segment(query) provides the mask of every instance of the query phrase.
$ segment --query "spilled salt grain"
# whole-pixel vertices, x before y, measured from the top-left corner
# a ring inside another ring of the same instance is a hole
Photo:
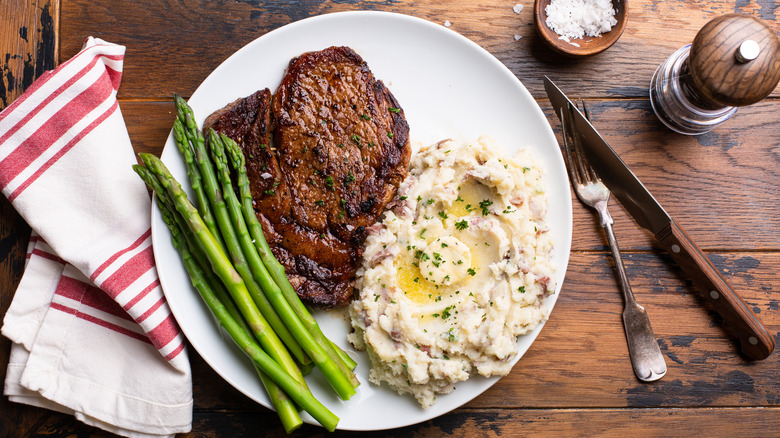
[[[520,14],[520,13],[523,9],[523,5],[521,4],[515,4],[513,8],[513,10],[516,14]]]
[[[517,41],[523,38],[522,37],[521,35],[520,35],[514,35],[514,40]]]
[[[450,27],[451,26],[451,22],[448,20],[444,22],[444,26],[446,27]]]
[[[546,22],[547,26],[559,35],[561,40],[568,41],[573,38],[581,38],[585,35],[595,37],[609,31],[618,21],[614,18],[615,12],[611,0],[551,0],[550,4],[545,9],[547,16]]]

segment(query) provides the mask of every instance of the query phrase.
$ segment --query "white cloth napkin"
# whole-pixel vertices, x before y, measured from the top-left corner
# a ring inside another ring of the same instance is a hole
[[[26,92],[0,114],[0,189],[33,230],[25,271],[3,323],[2,334],[13,342],[4,390],[11,400],[74,414],[81,421],[121,435],[137,437],[168,436],[192,429],[192,390],[190,368],[183,337],[165,301],[155,267],[151,242],[150,199],[144,184],[131,169],[136,160],[116,98],[121,77],[125,48],[90,37],[79,54],[36,80]]]

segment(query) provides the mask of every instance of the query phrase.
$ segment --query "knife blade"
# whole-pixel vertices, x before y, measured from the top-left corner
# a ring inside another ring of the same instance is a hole
[[[557,115],[570,103],[574,109],[573,125],[591,165],[603,182],[640,226],[652,232],[660,244],[672,257],[692,281],[707,302],[720,314],[727,326],[739,339],[742,352],[751,359],[764,359],[772,353],[775,344],[773,338],[757,317],[680,225],[676,223],[585,117],[557,86],[546,75],[544,81],[547,94]]]

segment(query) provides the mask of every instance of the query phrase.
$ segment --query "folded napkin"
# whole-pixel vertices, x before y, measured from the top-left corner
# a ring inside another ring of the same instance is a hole
[[[184,339],[166,303],[156,272],[152,250],[149,196],[144,184],[131,169],[136,160],[116,97],[121,77],[125,47],[90,37],[79,54],[36,80],[26,92],[0,114],[0,189],[33,230],[25,271],[3,323],[2,334],[13,342],[4,390],[11,400],[70,413],[81,421],[124,436],[167,436],[190,430],[192,418],[191,374]]]

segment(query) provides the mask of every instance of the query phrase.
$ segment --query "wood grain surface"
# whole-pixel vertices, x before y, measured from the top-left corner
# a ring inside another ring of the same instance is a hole
[[[547,74],[571,97],[588,97],[594,125],[722,273],[776,340],[780,340],[780,220],[780,134],[780,92],[776,89],[767,99],[739,110],[730,121],[707,134],[691,138],[670,132],[654,117],[646,88],[656,67],[675,50],[690,42],[704,23],[721,14],[739,12],[762,18],[779,31],[778,6],[775,1],[631,0],[629,23],[620,40],[606,52],[587,59],[564,58],[549,49],[533,31],[533,1],[336,0],[332,1],[188,0],[127,1],[101,0],[0,0],[0,109],[8,105],[42,72],[75,55],[88,35],[128,46],[119,101],[136,152],[159,153],[173,121],[172,92],[188,96],[209,73],[238,48],[278,27],[313,15],[357,9],[392,11],[416,16],[441,24],[449,20],[452,29],[487,49],[515,73],[537,100],[557,134],[559,127],[543,91],[542,76]],[[640,229],[616,201],[610,206],[628,274],[638,301],[646,308],[669,369],[659,382],[644,385],[633,376],[621,320],[622,302],[606,240],[592,211],[572,197],[574,212],[572,251],[563,290],[551,317],[535,343],[509,375],[464,407],[425,423],[396,430],[371,433],[336,432],[335,436],[697,436],[777,436],[780,425],[780,355],[753,362],[740,356],[717,315],[698,294],[687,277],[647,231]],[[192,437],[275,436],[284,434],[273,413],[249,399],[227,384],[191,349],[195,405]],[[11,403],[0,397],[0,436],[109,436],[64,414]],[[0,314],[5,314],[21,275],[29,229],[4,198],[0,202]],[[0,339],[0,379],[4,379],[10,343]],[[306,425],[292,436],[325,436],[323,429]],[[525,8],[517,14],[512,9],[518,2]]]

